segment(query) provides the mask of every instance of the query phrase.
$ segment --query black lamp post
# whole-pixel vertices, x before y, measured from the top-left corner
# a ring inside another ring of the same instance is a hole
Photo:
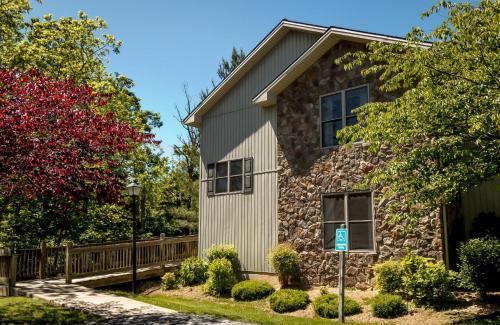
[[[128,194],[132,197],[132,213],[133,217],[132,232],[132,289],[133,294],[136,294],[137,265],[136,254],[136,227],[137,205],[137,198],[140,194],[142,188],[140,184],[133,180],[127,187]]]

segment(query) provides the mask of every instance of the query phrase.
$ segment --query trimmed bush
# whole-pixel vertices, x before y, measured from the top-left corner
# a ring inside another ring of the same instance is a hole
[[[180,282],[185,286],[190,286],[200,284],[205,282],[207,278],[207,265],[204,261],[197,257],[189,257],[182,262],[180,266],[179,273]]]
[[[264,281],[254,280],[248,280],[237,283],[231,290],[231,295],[235,300],[248,301],[258,300],[267,297],[275,291],[273,287],[268,283]]]
[[[398,317],[404,315],[408,313],[408,309],[407,305],[401,296],[390,294],[382,293],[375,296],[370,302],[372,308],[372,312],[373,316],[383,318],[393,318]]]
[[[178,280],[173,272],[166,272],[161,279],[161,286],[162,290],[169,290],[174,289],[178,287]]]
[[[209,264],[213,261],[217,259],[226,258],[231,264],[235,272],[239,271],[240,267],[238,255],[236,248],[232,245],[213,245],[205,251],[209,262]]]
[[[403,282],[402,280],[403,270],[400,262],[396,261],[388,261],[381,263],[374,265],[375,280],[376,286],[379,291],[385,293],[397,293],[402,291]]]
[[[309,296],[305,291],[292,289],[282,289],[275,292],[270,296],[269,300],[271,309],[279,313],[289,312],[294,311],[300,309],[304,309],[308,305],[309,301]]]
[[[480,239],[473,239],[461,245],[459,249],[459,257],[460,261],[459,268],[459,273],[460,285],[465,288],[478,292],[483,296],[489,291],[500,291],[500,240],[493,238],[482,238]]]
[[[273,249],[269,254],[268,259],[270,263],[279,276],[280,281],[283,285],[287,285],[291,276],[297,275],[300,269],[300,259],[299,255],[295,249],[291,246],[286,244],[280,244]]]
[[[442,262],[434,263],[423,257],[409,254],[402,259],[401,263],[403,271],[402,279],[403,283],[404,295],[410,299],[414,300],[417,304],[441,308],[448,306],[452,300],[453,296],[451,291],[454,286],[455,278],[454,273],[447,270]]]
[[[313,307],[316,314],[321,317],[326,318],[338,318],[338,309],[339,299],[338,295],[334,294],[324,294],[317,298],[313,302]],[[351,315],[356,314],[361,312],[361,307],[359,303],[345,296],[344,309],[345,315]]]
[[[237,281],[236,276],[231,263],[225,258],[214,259],[209,265],[208,270],[208,278],[203,288],[204,291],[210,295],[218,297],[227,293],[229,293],[232,287]]]

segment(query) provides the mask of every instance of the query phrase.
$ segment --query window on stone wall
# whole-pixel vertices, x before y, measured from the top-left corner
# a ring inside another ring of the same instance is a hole
[[[335,93],[324,95],[320,97],[321,134],[321,146],[324,148],[338,145],[337,131],[346,126],[356,124],[357,120],[356,116],[352,111],[356,108],[361,106],[368,102],[368,85],[343,90]]]
[[[374,250],[374,222],[372,202],[372,194],[369,192],[353,192],[349,193],[329,194],[323,195],[322,200],[323,226],[323,245],[325,249],[335,249],[335,233],[337,228],[340,228],[343,223],[348,230],[348,250],[351,251],[369,252]]]
[[[216,194],[233,193],[251,193],[253,190],[253,158],[242,158],[233,160],[207,164],[207,179],[205,180],[207,183],[207,193],[210,197]]]

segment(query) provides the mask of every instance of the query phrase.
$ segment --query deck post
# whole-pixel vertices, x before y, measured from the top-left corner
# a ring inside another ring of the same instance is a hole
[[[72,245],[73,244],[69,243],[66,245],[65,256],[65,279],[67,284],[71,284],[72,282],[71,276],[72,264],[71,253]]]
[[[160,266],[161,264],[162,268],[165,268],[166,262],[165,253],[165,235],[164,233],[160,233],[160,254]]]
[[[10,296],[14,296],[17,274],[17,255],[13,250],[10,259],[9,281],[9,294]]]
[[[44,279],[46,276],[47,257],[46,242],[44,241],[42,241],[40,247],[40,254],[39,273],[39,277],[40,279]]]

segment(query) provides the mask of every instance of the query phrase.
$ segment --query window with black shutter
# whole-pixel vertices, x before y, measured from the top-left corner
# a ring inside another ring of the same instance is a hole
[[[233,160],[207,164],[207,195],[212,196],[216,194],[233,193],[249,193],[253,192],[253,158],[242,158]]]
[[[344,193],[323,195],[322,200],[323,226],[323,245],[325,249],[335,249],[335,233],[337,228],[344,224],[348,230],[348,250],[351,251],[369,252],[374,250],[374,220],[372,202],[372,194],[369,192],[353,192],[349,193]]]

